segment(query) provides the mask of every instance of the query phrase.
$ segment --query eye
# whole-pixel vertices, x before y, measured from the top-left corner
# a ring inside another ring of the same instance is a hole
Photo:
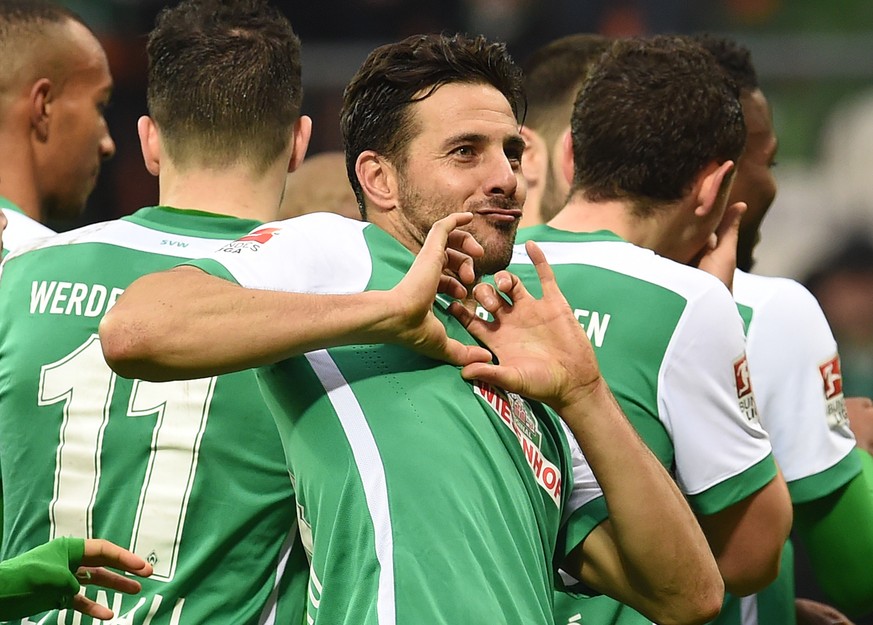
[[[453,154],[463,157],[471,157],[475,156],[475,150],[473,146],[467,145],[457,147],[453,150]]]

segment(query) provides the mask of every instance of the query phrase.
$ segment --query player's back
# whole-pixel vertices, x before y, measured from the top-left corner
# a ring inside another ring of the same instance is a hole
[[[295,506],[280,439],[250,371],[213,378],[160,384],[124,379],[114,374],[104,362],[97,332],[99,320],[130,282],[143,274],[170,268],[183,260],[206,253],[250,231],[257,222],[153,206],[121,220],[99,224],[60,235],[10,257],[4,265],[0,291],[0,449],[4,503],[3,558],[13,556],[59,535],[102,537],[128,547],[151,562],[156,570],[137,597],[88,590],[89,596],[108,603],[119,616],[137,625],[223,623],[300,622],[306,571],[302,550],[292,546],[296,539]],[[50,613],[44,623],[68,622],[72,615]]]

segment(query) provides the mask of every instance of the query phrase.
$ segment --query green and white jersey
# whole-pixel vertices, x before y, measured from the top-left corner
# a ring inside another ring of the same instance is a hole
[[[593,344],[602,373],[626,415],[655,454],[672,473],[695,513],[708,516],[744,499],[765,486],[776,474],[768,437],[760,423],[748,373],[742,322],[729,292],[715,277],[659,256],[649,250],[628,243],[611,232],[577,233],[562,231],[544,225],[521,230],[517,241],[535,240],[552,266],[560,288]],[[520,277],[535,296],[542,293],[535,270],[522,245],[517,245],[509,269]],[[580,612],[586,623],[584,601],[560,596],[556,624],[565,625]],[[637,615],[627,622],[647,622]]]
[[[38,239],[54,235],[54,231],[25,215],[20,208],[4,197],[0,197],[0,208],[7,218],[7,226],[2,233],[3,256],[15,251],[29,242]]]
[[[774,456],[784,475],[793,503],[800,504],[820,499],[843,486],[861,471],[860,464],[854,454],[855,440],[848,425],[837,345],[821,308],[808,290],[793,280],[753,275],[737,270],[734,276],[733,293],[747,330],[747,355],[763,425],[770,435]],[[777,623],[789,625],[795,622],[792,548],[789,543],[784,551],[779,577],[771,586],[756,595],[738,598],[729,595],[716,623],[750,625]]]
[[[261,397],[253,371],[205,379],[157,384],[118,377],[104,362],[97,330],[101,317],[135,278],[210,252],[257,226],[255,221],[153,206],[121,219],[57,235],[8,257],[0,281],[0,460],[4,506],[2,559],[17,555],[58,536],[101,537],[129,548],[154,564],[154,576],[142,581],[143,591],[136,597],[90,587],[87,595],[113,608],[117,621],[132,625],[261,624],[302,622],[308,575],[305,555],[299,545],[293,492],[276,426]],[[20,623],[73,624],[91,621],[78,613],[53,611]]]
[[[309,623],[369,625],[487,623],[523,625],[552,623],[553,567],[607,515],[602,494],[577,446],[572,453],[560,419],[542,406],[496,388],[463,380],[457,367],[423,357],[397,345],[363,345],[316,351],[258,370],[263,390],[277,420],[296,487],[301,525],[308,538],[312,562],[308,614]],[[294,292],[343,293],[390,289],[402,279],[414,260],[413,254],[379,227],[328,214],[314,214],[267,225],[194,265],[247,287]],[[472,345],[473,339],[438,300],[433,310],[453,337]]]

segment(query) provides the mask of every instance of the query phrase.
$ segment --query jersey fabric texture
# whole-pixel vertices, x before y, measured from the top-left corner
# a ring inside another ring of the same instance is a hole
[[[572,233],[542,225],[520,230],[509,270],[518,275],[535,296],[542,294],[536,272],[521,242],[535,240],[546,255],[563,293],[592,342],[603,375],[631,423],[675,479],[697,515],[712,515],[742,500],[765,486],[776,474],[767,434],[760,425],[746,366],[742,323],[728,290],[718,280],[705,273],[658,256],[650,250],[630,244],[611,232]],[[556,623],[564,625],[579,614],[586,620],[585,598],[559,593],[556,599]],[[648,623],[643,617],[622,605],[603,598],[595,605],[607,622]]]
[[[67,232],[24,249],[6,259],[0,284],[0,465],[4,500],[3,557],[12,557],[58,536],[101,537],[129,548],[153,564],[155,575],[142,581],[143,591],[136,597],[89,588],[87,595],[111,607],[118,617],[133,625],[258,624],[302,622],[307,580],[305,555],[300,547],[292,548],[297,533],[294,497],[276,425],[262,400],[253,371],[205,379],[157,384],[119,377],[105,364],[96,329],[103,314],[134,279],[146,273],[171,268],[187,257],[204,255],[254,228],[259,222],[152,206],[125,218]],[[33,619],[47,625],[70,622],[63,609]]]
[[[0,197],[0,208],[4,213],[7,219],[7,227],[2,231],[3,256],[18,249],[27,243],[33,240],[54,235],[54,231],[27,216],[13,203],[4,197]]]
[[[429,359],[395,345],[362,345],[317,351],[258,370],[262,387],[277,420],[296,485],[301,526],[309,541],[312,562],[308,622],[400,625],[408,623],[448,624],[497,622],[514,625],[552,622],[553,566],[607,516],[602,494],[577,447],[571,452],[561,420],[542,406],[496,388],[464,381],[457,367]],[[390,289],[402,279],[414,260],[413,254],[379,227],[327,214],[313,214],[263,227],[195,265],[247,287],[295,292],[344,293]],[[472,345],[472,338],[439,301],[433,309],[451,336]]]
[[[770,435],[774,455],[787,483],[793,504],[805,504],[822,498],[843,487],[861,472],[860,462],[853,452],[855,441],[848,424],[837,345],[821,308],[808,290],[793,280],[755,275],[737,270],[734,276],[733,293],[746,327],[748,361],[763,425]],[[779,578],[761,593],[741,598],[728,595],[723,610],[714,623],[751,625],[775,623],[790,625],[796,623],[793,550],[789,543],[783,553]]]
[[[39,546],[23,554],[0,563],[0,620],[6,621],[39,613],[54,608],[65,608],[81,587],[74,574],[84,554],[84,539],[58,538],[50,542]]]

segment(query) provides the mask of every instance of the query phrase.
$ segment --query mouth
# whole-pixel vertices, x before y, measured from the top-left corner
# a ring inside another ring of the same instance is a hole
[[[485,217],[491,220],[503,222],[513,222],[521,219],[522,215],[522,209],[518,208],[506,208],[484,207],[476,211],[477,215]]]

